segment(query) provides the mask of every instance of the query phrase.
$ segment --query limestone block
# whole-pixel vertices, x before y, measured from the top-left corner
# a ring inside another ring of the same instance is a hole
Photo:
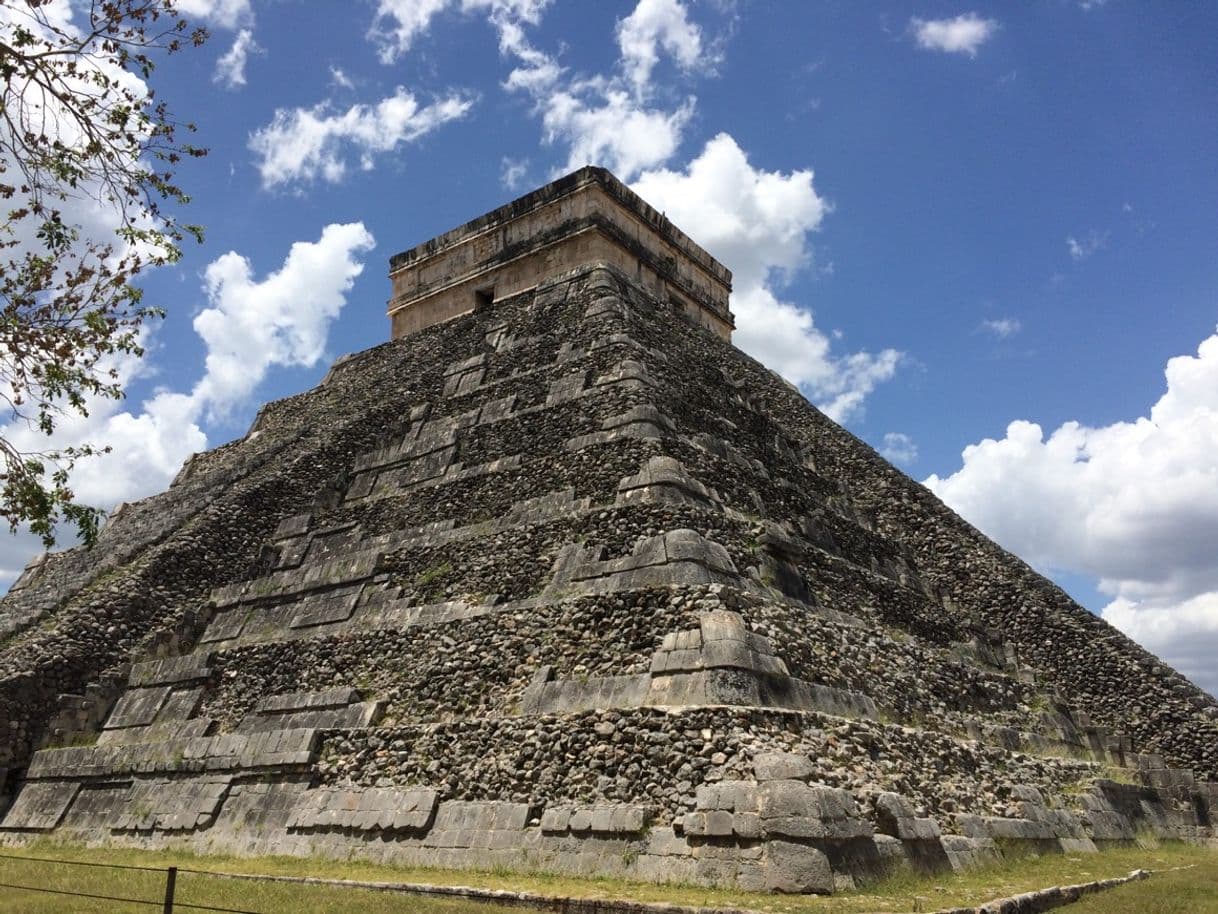
[[[352,829],[366,832],[391,830],[420,832],[427,828],[436,810],[438,795],[433,789],[421,788],[399,790],[394,788],[369,788],[362,790],[321,789],[308,791],[301,795],[287,821],[287,827],[297,829]]]
[[[1002,840],[1050,840],[1056,837],[1049,826],[1045,823],[1016,818],[984,817],[985,824],[989,837]]]
[[[705,538],[699,532],[689,529],[677,529],[664,534],[664,544],[668,562],[688,561],[700,564],[712,571],[727,575],[738,575],[737,570],[725,548],[721,545]]]
[[[24,784],[0,825],[0,829],[10,829],[47,831],[58,826],[81,788],[79,782],[42,782]]]
[[[814,893],[819,894],[831,894],[834,889],[833,875],[828,859],[823,852],[811,846],[786,841],[772,840],[766,842],[762,867],[765,878],[765,886],[769,891],[794,894]]]
[[[485,368],[477,367],[458,374],[454,374],[446,378],[443,392],[443,396],[448,397],[462,396],[475,391],[480,387],[485,376]]]
[[[485,365],[487,361],[487,357],[485,353],[480,353],[468,358],[451,363],[445,367],[444,372],[445,377],[451,376],[457,374],[461,374]]]
[[[523,828],[528,818],[528,805],[494,801],[450,801],[440,803],[436,815],[434,829],[458,832],[502,828],[516,829]],[[458,835],[459,839],[466,840],[468,836]]]
[[[588,373],[585,369],[561,377],[551,382],[546,400],[546,405],[551,406],[572,400],[581,396],[586,386]]]
[[[646,825],[646,808],[636,805],[619,805],[613,807],[611,813],[610,832],[616,834],[629,834],[642,832]]]
[[[201,640],[204,644],[227,640],[239,637],[246,623],[250,617],[250,613],[248,609],[238,607],[215,613]]]
[[[209,679],[212,671],[209,665],[212,653],[204,651],[177,657],[133,664],[129,676],[129,685],[135,686],[173,685]]]
[[[817,792],[802,782],[793,780],[778,780],[764,783],[759,792],[759,811],[765,834],[806,838],[824,838],[826,833],[821,818],[821,808]]]
[[[156,718],[156,723],[184,723],[194,715],[202,700],[205,690],[201,687],[173,690],[163,704]]]
[[[945,835],[939,840],[953,870],[958,872],[976,867],[1000,857],[993,840],[974,838],[963,835]]]
[[[211,826],[230,788],[230,777],[209,777],[168,780],[160,779],[137,779],[130,789],[122,812],[115,816],[109,825],[115,831],[160,831],[167,832],[190,831]]]
[[[753,671],[726,668],[711,670],[695,675],[702,677],[702,687],[705,703],[716,704],[758,706],[762,704],[758,679]]]
[[[290,711],[341,707],[359,701],[359,692],[353,687],[339,687],[318,692],[300,692],[275,695],[264,698],[256,704],[255,711],[262,713],[281,713]]]
[[[816,768],[806,756],[791,753],[775,752],[764,752],[755,756],[753,760],[754,775],[759,782],[781,780],[806,780],[816,774]]]
[[[482,406],[478,418],[478,424],[484,424],[504,421],[512,415],[517,399],[515,393],[508,396],[492,400]]]
[[[568,829],[572,815],[572,810],[568,807],[549,807],[544,811],[541,821],[541,831],[548,834],[565,834]]]
[[[694,811],[685,813],[681,820],[681,825],[683,833],[688,836],[699,837],[707,836],[707,817],[708,813],[704,811]]]
[[[171,692],[169,686],[159,686],[133,689],[127,690],[116,703],[102,729],[114,729],[147,726],[153,722]]]
[[[713,837],[726,837],[733,834],[733,814],[723,810],[716,810],[705,813],[706,835]]]
[[[732,830],[737,836],[747,839],[753,839],[761,837],[762,833],[760,814],[748,812],[737,812],[732,817]]]
[[[277,541],[304,536],[309,530],[311,523],[311,515],[306,513],[292,516],[281,521],[272,535],[272,541]]]
[[[691,476],[680,461],[668,456],[657,456],[650,459],[636,475],[624,477],[619,482],[615,504],[662,503],[691,504],[699,506],[709,506],[718,501],[705,486]]]
[[[763,783],[759,791],[759,808],[762,830],[766,835],[811,839],[846,840],[870,836],[873,831],[869,823],[860,818],[856,804],[848,792],[840,789],[808,785],[796,780],[776,780]]]
[[[289,627],[295,629],[346,621],[353,615],[363,589],[362,585],[328,592],[321,595],[307,597],[300,602],[298,611],[294,614],[289,622]]]

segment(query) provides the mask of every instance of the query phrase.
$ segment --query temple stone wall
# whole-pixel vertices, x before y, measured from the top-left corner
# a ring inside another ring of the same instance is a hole
[[[542,280],[588,263],[601,262],[617,267],[662,300],[672,300],[698,324],[729,340],[734,323],[728,304],[731,273],[604,169],[588,167],[424,244],[395,256],[391,262],[390,335],[396,339],[535,287]]]

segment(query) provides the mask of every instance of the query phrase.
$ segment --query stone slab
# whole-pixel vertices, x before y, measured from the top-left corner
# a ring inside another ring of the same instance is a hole
[[[57,827],[80,789],[79,782],[54,782],[50,783],[32,783],[24,785],[1,823],[0,828],[26,830],[48,831]]]

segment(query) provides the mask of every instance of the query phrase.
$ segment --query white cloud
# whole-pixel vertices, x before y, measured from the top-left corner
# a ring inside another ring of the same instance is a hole
[[[587,164],[604,165],[624,180],[630,180],[642,170],[666,162],[678,149],[683,129],[694,112],[693,98],[674,111],[642,108],[624,91],[610,89],[604,92],[603,99],[591,102],[572,91],[557,91],[544,102],[543,125],[545,143],[563,142],[570,147],[564,171],[569,171]]]
[[[450,0],[380,0],[368,35],[379,47],[378,57],[382,63],[391,64],[409,50],[415,38],[426,31],[434,17],[450,5]]]
[[[500,32],[501,47],[512,42],[512,37],[520,37],[519,24],[524,23],[536,25],[552,0],[378,0],[377,11],[367,36],[379,46],[378,59],[385,64],[391,64],[408,51],[415,40],[427,31],[435,17],[446,10],[458,6],[463,13],[486,13]]]
[[[1098,578],[1100,591],[1113,597],[1103,615],[1146,644],[1206,688],[1218,692],[1218,670],[1211,659],[1218,655],[1218,564],[1214,560],[1214,543],[1218,542],[1218,337],[1217,333],[1202,342],[1196,356],[1173,357],[1166,365],[1167,389],[1145,417],[1096,428],[1069,421],[1046,438],[1040,426],[1026,421],[1011,422],[1002,440],[987,439],[964,450],[962,468],[944,478],[932,475],[925,484],[984,532],[1044,570],[1081,573]],[[1208,665],[1196,662],[1200,651],[1208,652]]]
[[[700,28],[687,18],[686,10],[680,0],[640,0],[631,14],[617,23],[617,37],[621,55],[621,64],[638,97],[644,97],[648,94],[652,70],[659,61],[659,51],[663,50],[670,54],[680,67],[689,71],[698,64],[703,51]]]
[[[1076,261],[1080,261],[1089,257],[1105,246],[1109,237],[1110,233],[1090,230],[1081,240],[1072,235],[1067,237],[1066,244],[1071,257]]]
[[[1018,319],[1010,318],[983,320],[980,326],[981,330],[1001,339],[1006,339],[1020,332],[1023,327]]]
[[[918,458],[918,449],[916,444],[910,436],[904,433],[894,432],[887,432],[883,438],[883,443],[879,453],[886,459],[893,463],[909,465],[915,462]]]
[[[507,157],[503,157],[501,161],[501,184],[510,191],[518,191],[523,185],[527,174],[528,166],[527,160],[518,160]]]
[[[350,90],[355,88],[354,82],[341,68],[332,65],[330,68],[331,82],[336,87]]]
[[[270,124],[250,135],[249,146],[259,157],[258,166],[264,187],[270,188],[283,184],[314,181],[319,178],[332,182],[340,181],[346,173],[348,152],[357,153],[362,169],[371,169],[376,155],[390,151],[401,144],[415,141],[448,122],[464,117],[473,105],[473,99],[456,93],[424,107],[405,88],[398,87],[394,94],[371,106],[357,103],[344,111],[334,111],[328,101],[309,108],[277,109]]]
[[[230,49],[217,60],[213,77],[214,81],[230,89],[246,85],[245,67],[250,55],[262,51],[254,39],[252,31],[248,29],[241,29],[237,34]]]
[[[179,14],[186,18],[200,19],[221,28],[231,30],[253,21],[253,15],[250,0],[176,0],[175,6]]]
[[[362,223],[326,225],[318,242],[295,242],[281,268],[260,281],[254,280],[249,260],[232,251],[211,262],[205,273],[205,284],[210,306],[196,316],[193,326],[207,347],[206,372],[190,396],[213,417],[220,417],[232,406],[246,401],[271,366],[312,366],[322,358],[329,326],[344,305],[346,293],[363,268],[356,256],[376,244]]]
[[[733,271],[732,307],[737,319],[734,343],[793,382],[801,385],[827,414],[840,421],[858,413],[866,396],[880,383],[893,376],[901,355],[891,348],[875,355],[864,352],[840,355],[833,352],[830,338],[816,326],[811,312],[779,298],[771,287],[811,260],[806,236],[818,228],[831,207],[814,190],[812,171],[804,170],[784,174],[754,168],[731,135],[721,134],[712,139],[683,172],[660,170],[645,172],[632,186],[641,196],[689,231],[694,239]]]
[[[990,38],[998,28],[997,20],[983,18],[974,13],[970,12],[948,19],[926,20],[915,17],[910,22],[910,27],[919,46],[924,49],[952,53],[962,53],[975,58],[978,48]]]
[[[160,390],[143,402],[138,412],[123,410],[121,401],[93,398],[88,405],[88,416],[65,415],[51,443],[59,447],[84,443],[111,445],[111,453],[81,461],[70,479],[79,501],[106,509],[163,490],[189,455],[207,447],[206,422],[224,417],[246,402],[272,367],[313,366],[323,357],[328,328],[343,307],[347,293],[363,268],[358,257],[376,243],[361,223],[327,225],[316,242],[296,242],[280,268],[261,280],[254,279],[249,261],[232,251],[214,260],[205,271],[205,286],[209,304],[193,321],[207,351],[204,374],[189,393]],[[0,574],[19,569],[42,548],[35,538],[24,536],[0,542]],[[10,423],[0,434],[25,449],[45,449],[46,439],[22,423]],[[151,361],[125,356],[111,362],[124,386],[152,369]]]

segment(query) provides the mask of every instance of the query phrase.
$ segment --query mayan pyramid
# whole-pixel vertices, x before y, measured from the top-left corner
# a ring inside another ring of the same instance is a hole
[[[731,342],[730,273],[606,171],[587,167],[391,260],[393,342],[339,360],[316,389],[265,406],[245,437],[189,460],[168,491],[116,511],[93,551],[72,550],[34,562],[0,605],[0,758],[4,786],[0,840],[14,844],[34,836],[243,853],[316,853],[455,867],[492,865],[798,892],[828,892],[900,867],[961,868],[1015,848],[1085,850],[1146,835],[1214,842],[1218,797],[1218,703],[970,526]]]

